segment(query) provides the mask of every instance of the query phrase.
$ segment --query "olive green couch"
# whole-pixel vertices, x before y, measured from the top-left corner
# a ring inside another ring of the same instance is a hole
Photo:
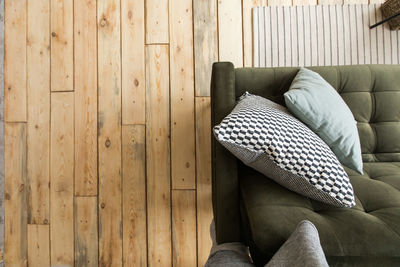
[[[322,246],[330,266],[400,266],[400,65],[361,65],[356,66],[311,67],[310,69],[317,72],[337,90],[351,109],[358,124],[364,167],[363,176],[346,168],[353,186],[356,197],[356,206],[350,209],[332,207],[290,191],[241,163],[212,137],[213,205],[217,242],[222,243],[239,241],[249,245],[253,259],[258,266],[266,263],[290,235],[300,221],[308,219],[318,228]],[[212,117],[212,126],[218,124],[233,108],[238,97],[246,91],[262,96],[284,105],[283,95],[288,89],[299,68],[236,68],[228,61],[213,64],[211,87]]]

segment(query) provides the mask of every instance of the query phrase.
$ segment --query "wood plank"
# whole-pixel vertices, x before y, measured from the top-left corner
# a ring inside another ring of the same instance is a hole
[[[196,256],[196,199],[194,190],[172,190],[172,213],[173,253],[173,262],[172,266],[177,267],[196,266],[197,257]]]
[[[122,124],[145,124],[145,76],[144,72],[145,68],[144,63],[145,59],[144,50],[145,27],[144,22],[144,12],[145,0],[121,0],[121,31],[122,65]]]
[[[146,158],[145,139],[146,131],[144,125],[122,126],[122,151],[123,173],[123,250],[123,258],[124,266],[147,266],[147,262],[146,219]]]
[[[27,98],[26,75],[26,30],[27,26],[26,15],[27,0],[13,0],[11,1],[5,1],[4,5],[5,11],[5,17],[4,28],[5,26],[4,41],[5,50],[4,59],[4,121],[27,122]]]
[[[51,153],[50,174],[51,178],[50,197],[50,222],[51,258],[51,264],[55,266],[72,266],[74,263],[74,237],[73,210],[74,152],[74,96],[72,92],[67,93],[52,93],[51,98]]]
[[[4,196],[4,207],[5,217],[4,225],[5,229],[4,254],[5,258],[4,260],[5,266],[27,266],[27,214],[26,191],[26,123],[5,123],[5,131],[4,140],[5,144],[4,151],[4,169],[5,173]]]
[[[218,18],[219,40],[219,61],[231,61],[235,67],[239,67],[243,66],[243,48],[241,40],[242,40],[242,7],[241,0],[218,0]]]
[[[73,3],[74,0],[51,0],[51,91],[73,91],[73,66],[74,68],[73,62],[74,58],[73,53]]]
[[[243,0],[243,38],[244,66],[247,67],[252,67],[253,65],[253,33],[252,26],[253,28],[252,17],[252,11],[253,7],[258,6],[266,6],[268,1],[264,0]]]
[[[146,44],[163,44],[169,42],[169,37],[168,26],[169,22],[168,7],[168,0],[146,0]]]
[[[50,244],[49,231],[50,225],[40,225],[28,224],[27,229],[28,251],[28,266],[38,266],[43,267],[50,266]]]
[[[192,1],[169,0],[170,27],[170,66],[171,106],[171,160],[172,182],[172,188],[177,189],[195,189],[195,161],[194,106],[194,89],[193,40]]]
[[[196,97],[196,148],[197,178],[197,217],[198,259],[198,267],[204,266],[208,258],[212,244],[212,241],[210,237],[210,225],[213,217],[212,208],[211,168],[211,103],[209,97]]]
[[[369,3],[372,4],[381,4],[386,1],[384,0],[369,0]]]
[[[316,0],[318,1],[318,5],[338,5],[343,4],[343,0]]]
[[[103,266],[122,266],[122,219],[121,215],[122,211],[121,203],[122,199],[121,184],[121,70],[120,47],[120,4],[119,0],[102,0],[97,3],[98,11],[98,82],[99,86],[98,91],[99,137],[98,135],[99,180],[99,264]]]
[[[74,207],[75,213],[74,226],[75,224],[74,242],[75,240],[75,266],[98,267],[98,236],[97,197],[75,197]]]
[[[210,87],[212,64],[218,60],[218,45],[217,22],[217,0],[194,0],[193,3],[194,37],[194,51],[195,73],[195,88],[196,96],[210,96]]]
[[[343,3],[346,4],[356,5],[357,4],[368,4],[369,1],[367,0],[343,0]]]
[[[317,5],[317,0],[293,0],[293,6],[309,5]]]
[[[97,79],[97,38],[96,1],[90,0],[75,0],[74,5],[74,58],[75,72],[74,76],[75,88],[75,181],[74,190],[76,196],[96,196],[98,184],[97,177]]]
[[[169,266],[171,263],[171,228],[170,185],[170,142],[169,135],[170,131],[169,104],[169,57],[167,45],[152,45],[146,47],[146,144],[147,182],[148,242],[148,266]]]
[[[291,6],[292,4],[292,0],[267,0],[268,2],[268,6]]]
[[[28,31],[27,64],[28,108],[27,143],[28,147],[27,156],[28,201],[28,223],[33,224],[49,224],[49,181],[50,112],[50,42],[49,38],[50,18],[50,10],[49,1],[45,0],[39,0],[37,1],[28,1]]]

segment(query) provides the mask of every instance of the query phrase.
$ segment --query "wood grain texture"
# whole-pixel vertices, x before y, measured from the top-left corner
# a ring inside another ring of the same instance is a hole
[[[292,5],[292,0],[267,0],[268,2],[268,6],[288,6]]]
[[[217,0],[194,0],[193,3],[194,51],[195,73],[195,92],[196,96],[210,96],[210,87],[212,64],[218,60],[218,43],[217,20]]]
[[[147,208],[148,218],[147,222],[148,248],[148,266],[169,266],[171,263],[171,234],[170,179],[170,128],[169,105],[169,54],[167,45],[151,45],[146,47],[146,144],[147,190]]]
[[[293,3],[293,6],[311,5],[317,5],[317,0],[291,0],[293,1],[292,5]]]
[[[74,220],[74,237],[75,244],[74,249],[75,251],[74,256],[75,262],[75,266],[98,267],[98,226],[97,197],[75,197],[74,206],[75,215]]]
[[[122,266],[122,238],[121,234],[122,230],[122,220],[121,216],[122,210],[121,203],[122,199],[121,184],[121,70],[120,47],[120,4],[119,0],[106,1],[107,0],[101,0],[97,2],[98,13],[98,82],[99,86],[98,91],[98,135],[99,193],[99,264],[105,266]]]
[[[221,61],[231,61],[235,67],[243,67],[243,43],[239,40],[242,40],[242,7],[241,0],[218,0],[218,17],[219,59]]]
[[[193,25],[192,16],[192,1],[169,0],[170,27],[170,64],[171,126],[171,160],[172,182],[172,188],[177,189],[195,189],[195,164],[194,111],[194,92],[193,47],[193,33],[192,29]]]
[[[266,6],[268,1],[264,0],[243,0],[243,47],[244,67],[252,67],[253,65],[253,28],[252,30],[253,22],[252,24],[253,18],[252,14],[253,12],[253,7],[260,6]]]
[[[197,217],[198,259],[197,267],[204,266],[208,258],[212,244],[212,241],[210,235],[210,225],[213,217],[212,208],[212,194],[211,181],[212,177],[211,172],[211,104],[210,97],[196,97],[196,143],[197,183]]]
[[[196,205],[195,190],[172,190],[172,216],[173,260],[172,266],[177,267],[196,266],[197,257],[196,256]]]
[[[343,0],[316,0],[318,1],[318,5],[330,5],[343,4]]]
[[[37,267],[35,266],[45,267],[50,266],[50,244],[49,231],[50,225],[42,225],[28,224],[27,229],[28,251],[28,266]]]
[[[98,183],[97,178],[97,84],[97,26],[96,15],[97,13],[95,0],[75,0],[74,5],[74,61],[75,71],[74,75],[75,91],[75,172],[74,192],[76,196],[93,196],[97,195],[97,187]]]
[[[146,44],[164,44],[169,42],[169,36],[168,27],[169,22],[168,5],[168,0],[146,0]]]
[[[49,182],[50,120],[50,42],[49,38],[50,16],[50,5],[48,0],[39,0],[37,1],[27,1],[28,5],[28,19],[27,73],[28,77],[27,81],[28,101],[27,146],[28,144],[27,159],[28,199],[28,223],[33,224],[49,224]]]
[[[124,266],[147,266],[147,245],[146,234],[147,230],[146,223],[146,162],[146,148],[145,150],[146,143],[145,139],[146,133],[145,125],[136,125],[132,126],[122,126],[122,145],[123,179],[123,258]]]
[[[74,0],[51,0],[51,91],[73,91],[73,59],[74,61],[73,50],[73,4]]]
[[[27,4],[26,0],[10,0],[4,2],[5,14],[4,28],[5,26],[4,41],[5,52],[4,57],[4,121],[27,122],[27,98],[26,75],[26,35],[27,21],[26,16]]]
[[[54,266],[73,266],[74,262],[74,212],[73,208],[74,156],[74,96],[72,92],[67,93],[52,93],[51,98],[51,143],[50,182],[50,218],[51,264]]]
[[[122,64],[122,124],[144,124],[145,122],[145,64],[145,51],[144,47],[145,29],[144,21],[145,9],[145,0],[121,0],[121,30]]]
[[[5,123],[5,134],[4,139],[5,145],[4,149],[5,165],[4,201],[5,217],[4,225],[5,229],[4,256],[4,262],[6,266],[27,266],[27,220],[26,185],[26,123]]]

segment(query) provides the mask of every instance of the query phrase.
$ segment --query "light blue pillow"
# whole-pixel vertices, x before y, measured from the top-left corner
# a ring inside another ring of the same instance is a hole
[[[299,119],[307,125],[330,147],[342,164],[363,174],[363,166],[360,143],[356,122],[352,113],[344,101],[334,88],[317,73],[305,68],[301,68],[294,79],[288,91],[284,94],[285,102],[289,110]]]

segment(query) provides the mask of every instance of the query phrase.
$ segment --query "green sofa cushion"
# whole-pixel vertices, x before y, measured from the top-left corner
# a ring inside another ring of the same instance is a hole
[[[372,163],[365,163],[363,176],[354,171],[347,168],[356,196],[356,206],[350,209],[336,208],[327,205],[320,202],[311,200],[288,190],[257,172],[243,167],[239,173],[241,189],[241,197],[245,212],[241,215],[247,217],[242,219],[248,222],[249,231],[254,245],[253,249],[257,249],[263,255],[265,263],[274,254],[290,235],[300,221],[305,220],[311,221],[318,229],[323,249],[330,265],[342,264],[352,259],[367,256],[373,259],[392,258],[392,263],[399,263],[400,259],[400,163]]]

